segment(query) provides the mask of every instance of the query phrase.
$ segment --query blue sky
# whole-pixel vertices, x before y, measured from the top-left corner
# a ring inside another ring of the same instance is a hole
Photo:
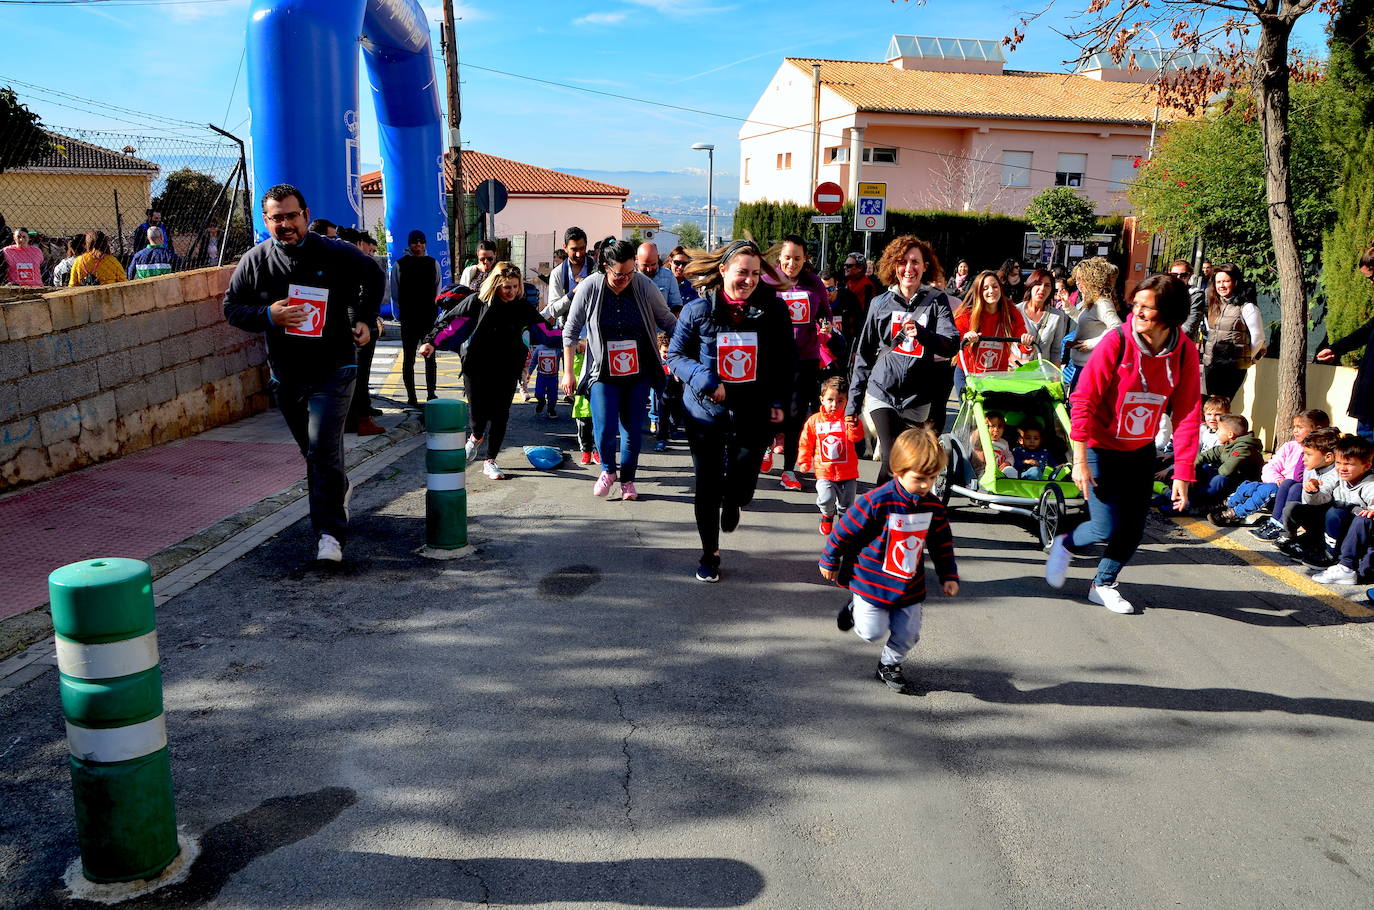
[[[1031,1],[933,0],[924,5],[884,0],[772,3],[714,0],[613,0],[582,6],[533,0],[467,0],[457,3],[463,72],[464,146],[546,167],[622,170],[704,170],[704,154],[688,149],[694,141],[715,142],[717,174],[736,175],[738,118],[745,117],[784,56],[880,60],[893,33],[999,39]],[[47,124],[148,134],[157,130],[89,111],[137,120],[137,115],[107,111],[113,105],[247,131],[246,74],[240,71],[248,0],[183,0],[165,5],[139,5],[151,0],[117,0],[93,5],[4,5],[6,52],[0,60],[0,85],[10,83]],[[1033,25],[1023,46],[1009,57],[1008,68],[1059,71],[1074,49],[1050,29],[1066,25],[1063,18]],[[378,161],[377,142],[367,91],[363,91],[363,162]],[[1324,39],[1315,13],[1301,29],[1299,44],[1318,49]],[[436,51],[440,0],[423,0]],[[15,79],[78,97],[79,101],[14,84]],[[643,103],[590,94],[587,89],[648,101]],[[293,59],[291,66],[310,66],[309,59]],[[674,111],[665,104],[706,112]]]

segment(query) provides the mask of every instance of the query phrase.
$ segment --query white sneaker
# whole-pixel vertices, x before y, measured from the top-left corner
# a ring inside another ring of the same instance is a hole
[[[470,463],[480,441],[474,437],[470,436],[465,444],[465,455],[468,462]]]
[[[1064,545],[1068,535],[1059,535],[1054,538],[1047,559],[1045,570],[1045,577],[1048,584],[1052,587],[1058,589],[1064,586],[1067,570],[1073,555]]]
[[[1312,575],[1312,579],[1318,583],[1330,585],[1353,585],[1358,583],[1357,573],[1352,569],[1340,563],[1337,563],[1321,571]]]
[[[1108,586],[1102,586],[1094,585],[1090,587],[1088,598],[1090,602],[1103,606],[1114,613],[1123,614],[1130,614],[1134,612],[1134,606],[1121,595],[1116,584]]]
[[[342,563],[343,558],[341,544],[335,537],[329,534],[321,534],[318,541],[317,560],[324,562]]]
[[[483,468],[483,472],[486,477],[490,479],[497,480],[505,479],[506,476],[497,465],[494,460],[485,460]]]

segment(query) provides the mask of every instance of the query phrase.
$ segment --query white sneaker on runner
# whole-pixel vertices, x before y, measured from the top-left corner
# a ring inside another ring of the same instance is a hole
[[[501,470],[494,460],[488,460],[484,461],[483,472],[488,479],[499,480],[505,479],[506,475]]]
[[[317,556],[317,561],[339,563],[343,560],[341,544],[335,537],[329,534],[321,534],[318,541]]]
[[[1057,589],[1062,588],[1065,582],[1067,569],[1072,558],[1072,554],[1065,546],[1067,535],[1059,535],[1054,538],[1047,559],[1045,570],[1045,577],[1048,584],[1052,587]]]
[[[1088,596],[1090,602],[1103,606],[1114,613],[1123,614],[1130,614],[1134,612],[1134,606],[1121,595],[1116,584],[1106,586],[1095,585],[1091,586]]]
[[[470,436],[465,444],[465,455],[468,462],[470,463],[480,442],[477,438]]]
[[[1338,562],[1312,575],[1312,580],[1321,584],[1334,585],[1354,585],[1358,583],[1357,573],[1352,569]]]

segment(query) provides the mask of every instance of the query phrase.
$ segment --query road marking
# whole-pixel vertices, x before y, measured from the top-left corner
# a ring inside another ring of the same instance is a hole
[[[1201,520],[1173,516],[1174,523],[1203,541],[1234,553],[1250,566],[1298,591],[1323,603],[1345,616],[1352,618],[1363,618],[1374,617],[1374,611],[1358,603],[1334,593],[1327,587],[1287,566],[1275,562],[1259,552],[1231,538],[1220,530]]]

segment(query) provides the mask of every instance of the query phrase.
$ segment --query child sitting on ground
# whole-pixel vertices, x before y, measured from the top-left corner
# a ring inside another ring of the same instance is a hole
[[[1203,422],[1199,432],[1199,453],[1204,453],[1218,444],[1219,419],[1230,411],[1231,402],[1229,398],[1213,395],[1203,400]],[[1167,483],[1172,480],[1173,471],[1172,440],[1172,426],[1170,421],[1170,432],[1167,438],[1157,435],[1156,446],[1160,453],[1157,459],[1158,470],[1155,475],[1155,481]],[[1161,434],[1163,434],[1165,421],[1161,420]],[[1164,449],[1167,442],[1168,453]]]
[[[1344,436],[1336,427],[1314,429],[1304,440],[1303,447],[1304,478],[1299,488],[1298,499],[1276,514],[1283,522],[1285,536],[1278,540],[1277,546],[1281,552],[1305,562],[1320,556],[1323,549],[1321,542],[1325,513],[1329,509],[1332,491],[1340,479],[1335,471],[1336,447]],[[1310,498],[1318,502],[1305,502]]]
[[[1220,527],[1244,525],[1250,515],[1260,511],[1273,502],[1270,519],[1252,533],[1263,539],[1275,539],[1282,530],[1280,517],[1289,501],[1296,501],[1300,497],[1303,472],[1302,443],[1313,429],[1330,425],[1329,416],[1321,409],[1309,409],[1294,415],[1291,424],[1292,439],[1278,448],[1271,459],[1263,465],[1259,480],[1242,482],[1227,500],[1227,507],[1209,516],[1212,523]]]
[[[1264,462],[1262,446],[1249,428],[1248,420],[1242,415],[1228,414],[1219,418],[1217,430],[1218,444],[1206,450],[1200,450],[1197,460],[1198,474],[1196,498],[1198,507],[1210,509],[1221,502],[1244,481],[1258,479]]]
[[[1326,568],[1313,574],[1313,580],[1323,584],[1349,585],[1356,584],[1362,571],[1368,574],[1374,535],[1374,476],[1370,471],[1374,463],[1374,443],[1357,436],[1344,436],[1335,446],[1335,473],[1340,480],[1328,491],[1304,492],[1304,504],[1319,505],[1328,497],[1330,505],[1324,517],[1324,550],[1309,562]]]
[[[820,574],[851,591],[852,596],[836,617],[840,631],[854,630],[862,638],[872,642],[888,635],[876,673],[877,678],[896,691],[907,691],[907,680],[902,670],[902,660],[919,639],[925,588],[924,553],[929,549],[945,596],[955,596],[960,588],[952,536],[944,506],[929,492],[945,465],[945,454],[934,434],[923,427],[904,431],[893,444],[888,457],[893,479],[863,495],[835,524],[819,563]]]
[[[858,459],[854,444],[863,439],[864,429],[858,421],[844,418],[849,384],[843,377],[833,376],[821,383],[820,410],[808,419],[802,430],[798,447],[797,471],[809,472],[814,464],[816,477],[817,505],[821,513],[819,528],[821,535],[830,535],[837,512],[841,514],[854,503],[858,474]]]
[[[1013,455],[1008,441],[1004,438],[1006,430],[1006,422],[1004,416],[997,412],[988,411],[985,416],[986,429],[995,460],[995,466],[1003,476],[1014,478],[1019,476],[1013,462]],[[977,477],[982,477],[986,467],[986,458],[980,439],[980,431],[975,429],[971,434],[970,441],[971,454]]]
[[[1055,456],[1043,443],[1041,427],[1033,423],[1028,423],[1019,430],[1020,444],[1012,450],[1014,467],[1020,472],[1019,476],[1024,479],[1038,480],[1049,479],[1054,466]]]

